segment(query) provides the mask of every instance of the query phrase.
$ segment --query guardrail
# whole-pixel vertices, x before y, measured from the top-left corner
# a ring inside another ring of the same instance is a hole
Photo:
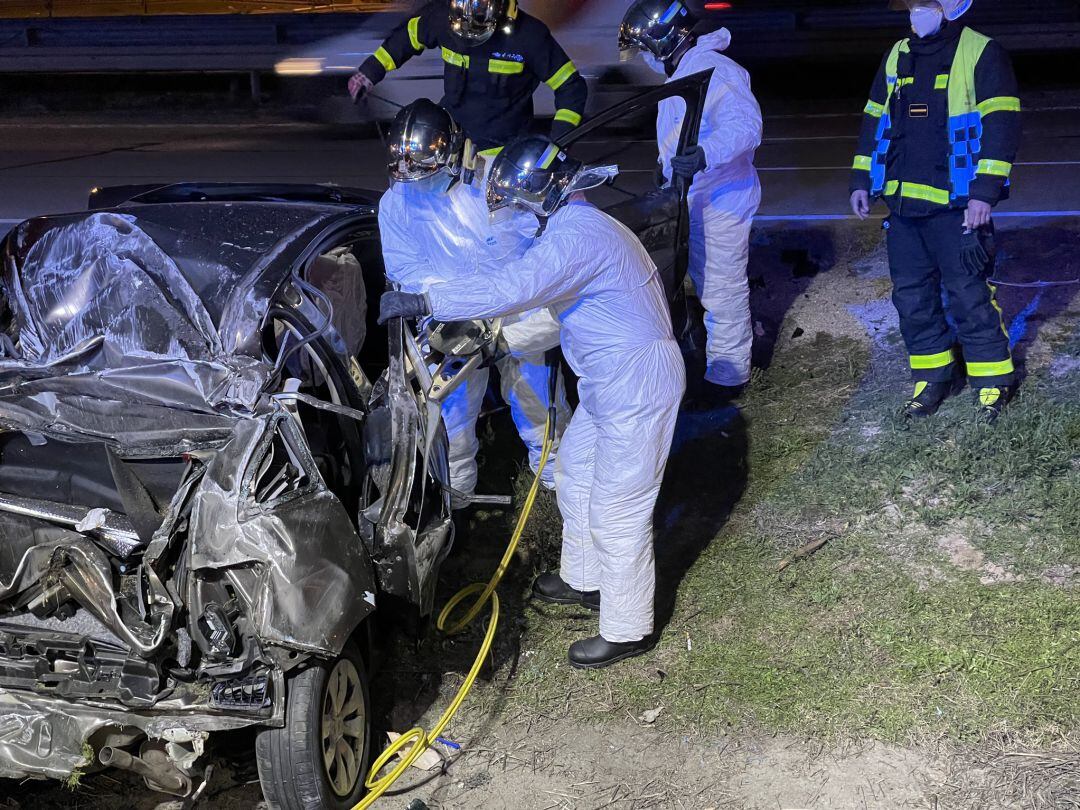
[[[301,46],[340,34],[359,23],[357,14],[124,17],[97,19],[0,19],[0,73],[119,72],[233,72],[272,71],[276,61]]]
[[[306,45],[337,35],[371,20],[371,15],[357,13],[362,6],[386,8],[388,4],[361,0],[329,0],[310,4],[326,13],[298,14],[239,13],[216,15],[152,15],[88,18],[58,16],[0,20],[0,73],[131,72],[272,72],[275,63]],[[897,35],[897,15],[886,11],[882,4],[794,10],[765,6],[754,10],[747,1],[722,18],[731,29],[748,33],[738,41],[751,44],[754,57],[788,58],[836,53],[878,52]],[[1014,49],[1080,48],[1080,5],[1074,0],[1041,0],[1037,21],[1017,22],[1016,6],[988,2],[972,13],[972,24]],[[195,0],[120,0],[109,4],[121,9],[131,3],[198,6]],[[217,7],[276,7],[274,0],[247,3],[234,1]],[[386,30],[400,17],[384,15]],[[342,4],[349,4],[350,11],[335,10]],[[106,5],[105,1],[89,0],[91,5]],[[69,4],[88,0],[63,0]],[[382,31],[381,21],[372,29]]]
[[[369,12],[398,10],[404,6],[395,0],[311,0],[307,2],[292,0],[227,0],[223,2],[215,0],[35,0],[0,0],[0,18],[44,18],[170,15],[195,15],[299,13]]]

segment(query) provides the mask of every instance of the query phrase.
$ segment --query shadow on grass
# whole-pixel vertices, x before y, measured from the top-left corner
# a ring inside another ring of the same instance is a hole
[[[749,443],[745,418],[738,408],[732,406],[703,414],[682,413],[677,424],[674,440],[657,506],[654,528],[657,574],[655,607],[657,632],[661,631],[671,619],[679,586],[686,573],[721,529],[746,488],[748,468]]]

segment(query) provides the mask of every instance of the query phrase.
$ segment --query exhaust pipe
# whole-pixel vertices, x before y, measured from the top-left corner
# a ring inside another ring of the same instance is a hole
[[[102,765],[130,771],[142,776],[148,787],[163,792],[178,796],[185,797],[191,794],[193,786],[189,778],[170,764],[165,762],[148,762],[121,749],[105,745],[98,753],[98,759]]]

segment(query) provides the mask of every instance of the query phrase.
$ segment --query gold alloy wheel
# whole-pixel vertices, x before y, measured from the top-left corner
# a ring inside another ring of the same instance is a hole
[[[361,680],[356,668],[352,662],[344,658],[338,661],[328,676],[322,703],[321,739],[324,766],[330,784],[338,796],[348,796],[362,777],[362,767],[365,760],[365,745],[367,720]]]

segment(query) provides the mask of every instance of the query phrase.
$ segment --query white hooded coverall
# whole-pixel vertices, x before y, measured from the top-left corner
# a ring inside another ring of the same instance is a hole
[[[699,138],[706,157],[706,169],[695,176],[689,192],[690,230],[689,270],[706,313],[706,380],[717,385],[734,386],[745,384],[750,378],[753,331],[750,312],[747,270],[751,224],[760,202],[761,190],[752,158],[763,137],[760,107],[751,90],[749,73],[722,53],[730,44],[730,33],[725,28],[701,37],[682,57],[669,81],[713,68],[713,72],[707,92]],[[679,97],[660,102],[656,127],[660,159],[666,177],[671,178],[670,161],[675,153],[685,113],[685,102]]]
[[[545,232],[520,259],[478,277],[431,285],[427,294],[435,317],[447,321],[489,317],[548,305],[560,321],[564,358],[579,377],[580,403],[564,435],[556,465],[556,492],[564,524],[560,577],[574,589],[601,592],[600,633],[611,642],[640,640],[652,632],[655,578],[652,532],[653,514],[686,381],[683,360],[674,336],[661,280],[646,250],[629,229],[586,202],[572,201],[549,218]]]
[[[424,293],[432,284],[478,274],[520,256],[532,241],[537,223],[532,216],[492,229],[483,193],[473,185],[457,182],[446,193],[425,191],[407,183],[395,183],[382,197],[379,207],[379,225],[386,276],[406,292]],[[547,418],[549,373],[543,350],[557,346],[557,329],[548,313],[539,312],[503,331],[512,354],[498,362],[503,400],[507,402],[520,437],[527,447],[532,469],[538,468]],[[465,495],[473,494],[476,486],[478,441],[476,426],[489,380],[488,369],[476,369],[442,404],[442,417],[448,434],[451,487]],[[557,396],[557,439],[571,418],[561,379]],[[550,464],[544,474],[545,486],[554,487],[554,475]]]

